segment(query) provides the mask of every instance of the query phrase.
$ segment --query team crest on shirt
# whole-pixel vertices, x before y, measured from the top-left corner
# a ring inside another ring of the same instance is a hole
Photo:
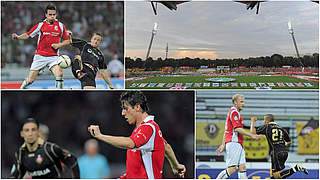
[[[43,161],[43,156],[42,158],[40,154],[39,153],[36,159],[36,163],[39,164],[41,164]]]
[[[141,134],[143,137],[145,138],[143,139],[147,139],[145,135],[142,133],[141,133],[141,129],[139,129],[139,131],[133,136],[139,138]]]
[[[238,117],[236,116],[233,118],[236,120],[238,120]]]
[[[54,27],[55,32],[56,31],[58,31],[58,26],[56,24]]]

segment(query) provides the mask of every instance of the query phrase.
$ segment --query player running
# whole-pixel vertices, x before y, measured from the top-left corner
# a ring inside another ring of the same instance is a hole
[[[15,162],[12,168],[11,172],[12,178],[23,178],[26,173],[32,178],[39,178],[43,179],[50,178],[61,178],[61,170],[62,172],[61,162],[62,162],[73,170],[73,178],[80,178],[79,170],[77,160],[77,158],[65,150],[61,149],[59,146],[54,143],[48,142],[39,137],[39,123],[32,118],[28,118],[23,124],[20,134],[24,139],[24,143],[15,154]]]
[[[149,115],[147,112],[148,111],[147,100],[143,93],[139,91],[129,91],[121,94],[120,100],[122,105],[122,115],[126,118],[128,123],[136,126],[130,137],[121,137],[101,134],[99,126],[91,125],[88,129],[92,136],[107,143],[117,147],[127,149],[126,173],[119,178],[126,179],[158,179],[162,178],[162,170],[164,161],[164,157],[166,157],[170,164],[174,174],[176,174],[183,179],[186,170],[184,165],[179,164],[171,147],[162,136],[161,130],[158,125],[154,120],[154,116]]]
[[[38,38],[37,49],[31,65],[29,74],[27,78],[23,82],[20,88],[25,89],[31,84],[35,81],[40,71],[46,67],[51,71],[56,78],[56,88],[63,89],[63,76],[61,68],[57,65],[58,51],[59,48],[71,43],[67,35],[65,27],[63,23],[59,22],[56,18],[56,8],[53,4],[49,4],[45,10],[45,15],[46,19],[34,26],[31,30],[26,33],[19,35],[15,33],[11,34],[12,39],[23,39],[23,40],[35,37],[38,34]],[[63,41],[61,43],[60,40],[62,37]]]
[[[102,76],[104,80],[109,86],[112,90],[114,88],[109,79],[106,72],[107,67],[104,61],[104,57],[102,52],[98,48],[102,41],[102,35],[98,33],[94,33],[89,43],[83,40],[72,38],[72,43],[70,44],[80,50],[80,55],[75,55],[72,61],[72,70],[74,77],[80,80],[82,89],[96,89],[96,84],[95,79],[98,71]],[[71,35],[70,31],[67,32]]]
[[[251,123],[250,132],[254,134],[261,134],[265,135],[268,141],[269,146],[271,150],[271,158],[272,170],[272,174],[271,178],[274,179],[283,179],[288,177],[298,171],[305,172],[303,173],[308,174],[308,172],[306,168],[302,167],[302,163],[299,163],[294,167],[290,169],[283,171],[282,171],[285,167],[285,161],[287,160],[288,156],[288,148],[287,148],[291,143],[290,137],[289,136],[286,130],[282,128],[274,122],[274,118],[272,114],[268,114],[264,116],[264,125],[259,127],[255,128],[255,122],[257,121],[257,117],[252,117],[251,119]]]
[[[221,146],[215,151],[218,155],[222,153],[226,146],[226,152],[227,156],[226,160],[227,168],[218,174],[217,179],[225,179],[235,173],[237,167],[239,168],[238,175],[238,179],[248,179],[246,173],[246,165],[245,154],[243,146],[243,135],[249,136],[257,140],[261,137],[260,136],[249,132],[245,131],[243,127],[243,120],[239,112],[244,109],[244,105],[245,99],[242,94],[235,94],[232,98],[233,103],[233,107],[228,112],[226,121],[224,137]]]

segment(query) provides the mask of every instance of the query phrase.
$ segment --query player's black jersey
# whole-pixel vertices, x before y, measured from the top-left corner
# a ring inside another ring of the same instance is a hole
[[[79,178],[79,168],[77,163],[77,159],[73,155],[62,149],[57,145],[53,143],[47,142],[41,142],[36,150],[31,153],[24,143],[15,154],[15,162],[13,166],[11,171],[11,175],[15,178],[23,178],[26,172],[33,178],[62,178],[61,175],[62,168],[61,163],[62,162],[67,166],[72,169],[74,178]]]
[[[285,142],[290,142],[290,138],[286,130],[277,125],[275,122],[269,122],[271,123],[256,128],[256,133],[265,135],[268,141],[269,146],[272,151],[288,151],[286,145],[285,147]]]
[[[99,49],[92,47],[90,44],[83,40],[77,39],[72,38],[72,43],[71,45],[79,49],[80,50],[80,54],[82,61],[82,63],[87,63],[93,66],[94,70],[95,75],[99,69],[106,69],[107,67],[104,61],[104,57],[102,53]]]

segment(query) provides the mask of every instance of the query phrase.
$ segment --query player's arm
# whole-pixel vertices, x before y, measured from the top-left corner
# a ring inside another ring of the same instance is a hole
[[[222,153],[225,147],[225,132],[224,132],[221,145],[219,147],[216,151],[216,152],[218,155]]]
[[[250,132],[248,132],[244,129],[240,127],[236,127],[235,130],[237,132],[243,135],[249,136],[253,138],[254,139],[259,140],[260,138],[260,136],[256,134],[254,134]]]
[[[105,82],[109,85],[110,89],[114,89],[114,88],[111,82],[110,83],[110,79],[108,77],[105,69],[100,69],[99,72],[103,78]]]
[[[249,136],[257,140],[261,137],[260,136],[255,134],[250,133],[252,132],[247,132],[246,130],[242,128],[243,124],[240,121],[241,118],[239,112],[235,111],[233,111],[230,116],[232,125],[235,131],[243,135]]]
[[[79,48],[77,49],[81,49],[87,44],[89,44],[85,41],[80,39],[72,38],[71,39],[71,43],[72,41],[71,45],[74,47]]]
[[[64,46],[71,44],[72,40],[70,39],[66,39],[68,40],[65,40],[60,43],[52,44],[51,47],[55,49],[58,49]]]
[[[284,129],[282,129],[283,131],[284,138],[285,142],[285,146],[290,146],[291,142],[291,140],[289,136],[287,131]]]
[[[54,155],[62,161],[60,162],[62,162],[73,171],[73,178],[78,179],[80,178],[80,173],[78,164],[76,156],[75,156],[66,150],[65,149],[61,149],[58,145],[54,144],[50,145],[52,146],[51,149]]]
[[[171,144],[165,143],[165,156],[167,160],[168,160],[174,174],[178,175],[180,178],[184,178],[184,173],[185,175],[186,170],[185,166],[179,163],[171,146],[169,145]]]
[[[66,30],[65,26],[63,25],[62,33],[61,37],[63,40],[62,42],[54,44],[51,45],[52,48],[57,50],[58,49],[64,46],[71,44],[72,42],[71,36],[72,32],[70,30]]]
[[[24,33],[20,35],[18,35],[15,33],[14,32],[11,36],[12,39],[21,39],[26,40],[24,39],[28,39],[31,37],[26,33]]]
[[[26,173],[26,170],[23,165],[22,165],[18,155],[18,152],[16,152],[15,155],[15,161],[12,167],[11,172],[11,178],[18,179],[19,179],[23,178]]]
[[[252,134],[256,134],[255,122],[257,121],[257,117],[251,117],[251,122],[250,131]]]
[[[98,139],[116,147],[122,148],[125,149],[131,149],[135,148],[135,144],[131,138],[129,137],[112,136],[108,135],[103,135],[100,131],[99,126],[95,125],[90,125],[90,127],[88,127],[88,130],[92,136]]]

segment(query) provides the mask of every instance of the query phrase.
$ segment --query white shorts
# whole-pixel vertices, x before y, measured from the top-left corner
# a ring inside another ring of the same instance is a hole
[[[47,56],[35,55],[33,59],[33,61],[31,65],[30,70],[40,71],[41,70],[45,68],[46,67],[50,68],[48,69],[50,70],[52,66],[59,64],[57,62],[58,56]]]
[[[226,161],[227,167],[234,166],[238,166],[246,163],[245,156],[245,152],[241,144],[240,143],[232,142],[228,142],[226,145],[226,150],[227,154]]]

